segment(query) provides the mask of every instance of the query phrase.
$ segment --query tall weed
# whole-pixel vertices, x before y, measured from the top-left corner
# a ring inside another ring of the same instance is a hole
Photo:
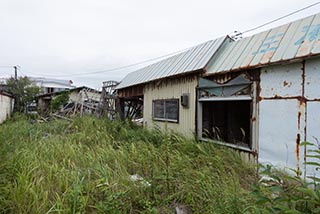
[[[123,122],[89,117],[75,118],[73,122],[55,120],[44,123],[37,123],[31,122],[26,118],[15,118],[0,126],[0,213],[173,213],[176,205],[181,204],[189,207],[195,213],[238,213],[253,202],[248,185],[254,178],[254,169],[242,160],[236,152],[208,143],[200,143],[175,133],[163,133],[159,130],[150,131],[136,126],[129,121]],[[136,181],[132,180],[132,175],[140,178]]]

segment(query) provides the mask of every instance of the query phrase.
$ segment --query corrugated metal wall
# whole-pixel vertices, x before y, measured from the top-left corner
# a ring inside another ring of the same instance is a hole
[[[268,163],[282,167],[297,168],[303,171],[305,170],[303,163],[305,158],[305,148],[298,145],[305,140],[316,144],[320,143],[320,63],[320,58],[314,58],[302,62],[285,65],[270,66],[261,69],[260,84],[261,89],[259,107],[259,162]],[[307,169],[309,175],[315,173],[314,169]]]
[[[144,91],[144,126],[148,128],[152,128],[157,125],[163,129],[167,128],[181,133],[189,137],[193,136],[195,129],[196,102],[196,87],[198,83],[198,78],[195,76],[190,76],[188,77],[184,77],[173,79],[167,79],[160,82],[150,83],[145,86]],[[179,99],[179,123],[173,123],[158,121],[154,121],[152,118],[152,101],[158,99],[173,99],[171,98]],[[181,106],[181,102],[180,98],[183,93],[190,93],[189,104],[189,108],[184,108]]]
[[[13,98],[0,94],[0,124],[5,120],[12,114],[13,110]]]

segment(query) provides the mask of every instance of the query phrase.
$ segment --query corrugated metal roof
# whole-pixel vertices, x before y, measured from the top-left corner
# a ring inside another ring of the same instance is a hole
[[[320,14],[316,14],[294,22],[289,23],[249,37],[247,37],[239,41],[226,43],[223,48],[219,49],[219,53],[215,56],[208,66],[207,70],[209,74],[230,71],[234,70],[245,69],[263,66],[269,64],[320,54]]]
[[[212,40],[193,47],[186,51],[173,56],[138,70],[130,73],[126,76],[116,88],[117,89],[125,88],[131,86],[156,80],[184,73],[198,70],[204,68],[223,43],[227,37],[222,37],[215,40]]]

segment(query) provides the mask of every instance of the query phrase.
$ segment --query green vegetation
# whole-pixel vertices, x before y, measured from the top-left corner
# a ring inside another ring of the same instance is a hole
[[[97,119],[92,117],[76,118],[71,122],[60,120],[38,123],[21,116],[17,116],[1,125],[0,131],[0,213],[174,213],[177,205],[186,206],[195,213],[319,213],[320,201],[319,178],[309,178],[312,183],[304,181],[299,178],[275,170],[267,165],[261,173],[271,178],[258,182],[253,167],[243,162],[235,151],[209,143],[198,142],[173,133],[165,134],[157,130],[149,131],[136,126],[128,122],[111,122],[106,119]],[[311,149],[308,156],[317,160],[308,164],[320,167],[320,149]]]
[[[58,95],[54,97],[55,98],[51,101],[50,105],[50,109],[52,113],[53,112],[60,110],[60,109],[65,103],[66,105],[69,99],[69,92],[67,91],[62,91],[64,92],[60,92],[62,93]]]
[[[33,84],[31,80],[27,77],[20,77],[16,80],[12,77],[6,81],[6,85],[8,86],[9,90],[13,95],[15,99],[14,111],[19,112],[24,112],[26,107],[28,103],[30,103],[34,100],[36,95],[38,95],[41,89],[37,86]]]
[[[315,176],[310,176],[305,180],[298,176],[293,176],[275,169],[268,165],[266,166],[261,166],[261,170],[260,174],[265,176],[269,179],[264,179],[259,182],[259,185],[256,185],[252,194],[255,199],[255,205],[247,208],[247,211],[251,213],[289,213],[293,214],[310,213],[320,213],[320,184],[319,186],[320,179]],[[307,142],[303,142],[300,146],[308,146],[307,148],[313,147],[312,149],[308,149],[308,153],[306,157],[311,160],[305,163],[309,166],[317,167],[319,171],[320,163],[320,148]]]
[[[251,186],[255,179],[254,170],[241,160],[236,152],[207,143],[199,143],[194,140],[188,140],[176,134],[164,134],[159,131],[148,131],[135,126],[129,123],[111,122],[103,119],[99,120],[91,117],[77,118],[72,123],[60,120],[56,120],[45,123],[31,123],[25,118],[15,118],[1,125],[0,134],[0,213],[174,213],[176,204],[187,206],[196,213],[241,213],[253,200],[250,194]],[[144,180],[132,181],[129,176],[138,174]]]

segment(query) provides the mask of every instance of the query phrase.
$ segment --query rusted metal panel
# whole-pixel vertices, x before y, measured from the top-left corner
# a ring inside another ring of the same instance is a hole
[[[294,169],[301,169],[301,166],[303,158],[303,152],[300,151],[300,143],[302,138],[305,125],[304,120],[305,122],[304,114],[305,116],[304,107],[300,107],[300,102],[297,100],[284,100],[262,100],[259,104],[259,162],[271,164],[281,168],[286,167]],[[300,116],[300,120],[298,120],[299,114]]]
[[[260,85],[261,89],[260,97],[265,98],[291,97],[297,97],[302,95],[302,76],[301,63],[296,63],[294,64],[282,65],[271,66],[261,69],[260,79],[261,79]]]
[[[227,38],[228,37],[222,37],[215,40],[212,40],[191,48],[188,50],[153,64],[128,74],[121,82],[117,87],[117,89],[125,88],[131,86],[148,82],[160,79],[194,71],[198,71],[205,68],[205,67],[216,52]]]
[[[227,43],[223,48],[212,60],[207,69],[208,74],[212,74],[243,69],[250,69],[278,63],[282,62],[320,54],[320,13],[294,22],[271,29],[254,35],[246,39],[246,38],[239,41]]]
[[[305,94],[306,98],[311,100],[316,99],[320,99],[320,87],[319,89],[320,83],[320,58],[314,58],[316,59],[308,60],[306,61],[305,70],[306,70],[305,75]]]
[[[307,102],[307,126],[306,131],[307,135],[306,140],[311,143],[312,143],[317,146],[320,147],[320,101],[309,101],[311,102]],[[315,167],[307,166],[307,175],[309,176],[313,176],[316,174],[319,178],[320,174],[320,171],[315,169]],[[308,158],[307,161],[319,161],[316,159]],[[314,147],[308,146],[307,150],[308,149],[315,149]]]

